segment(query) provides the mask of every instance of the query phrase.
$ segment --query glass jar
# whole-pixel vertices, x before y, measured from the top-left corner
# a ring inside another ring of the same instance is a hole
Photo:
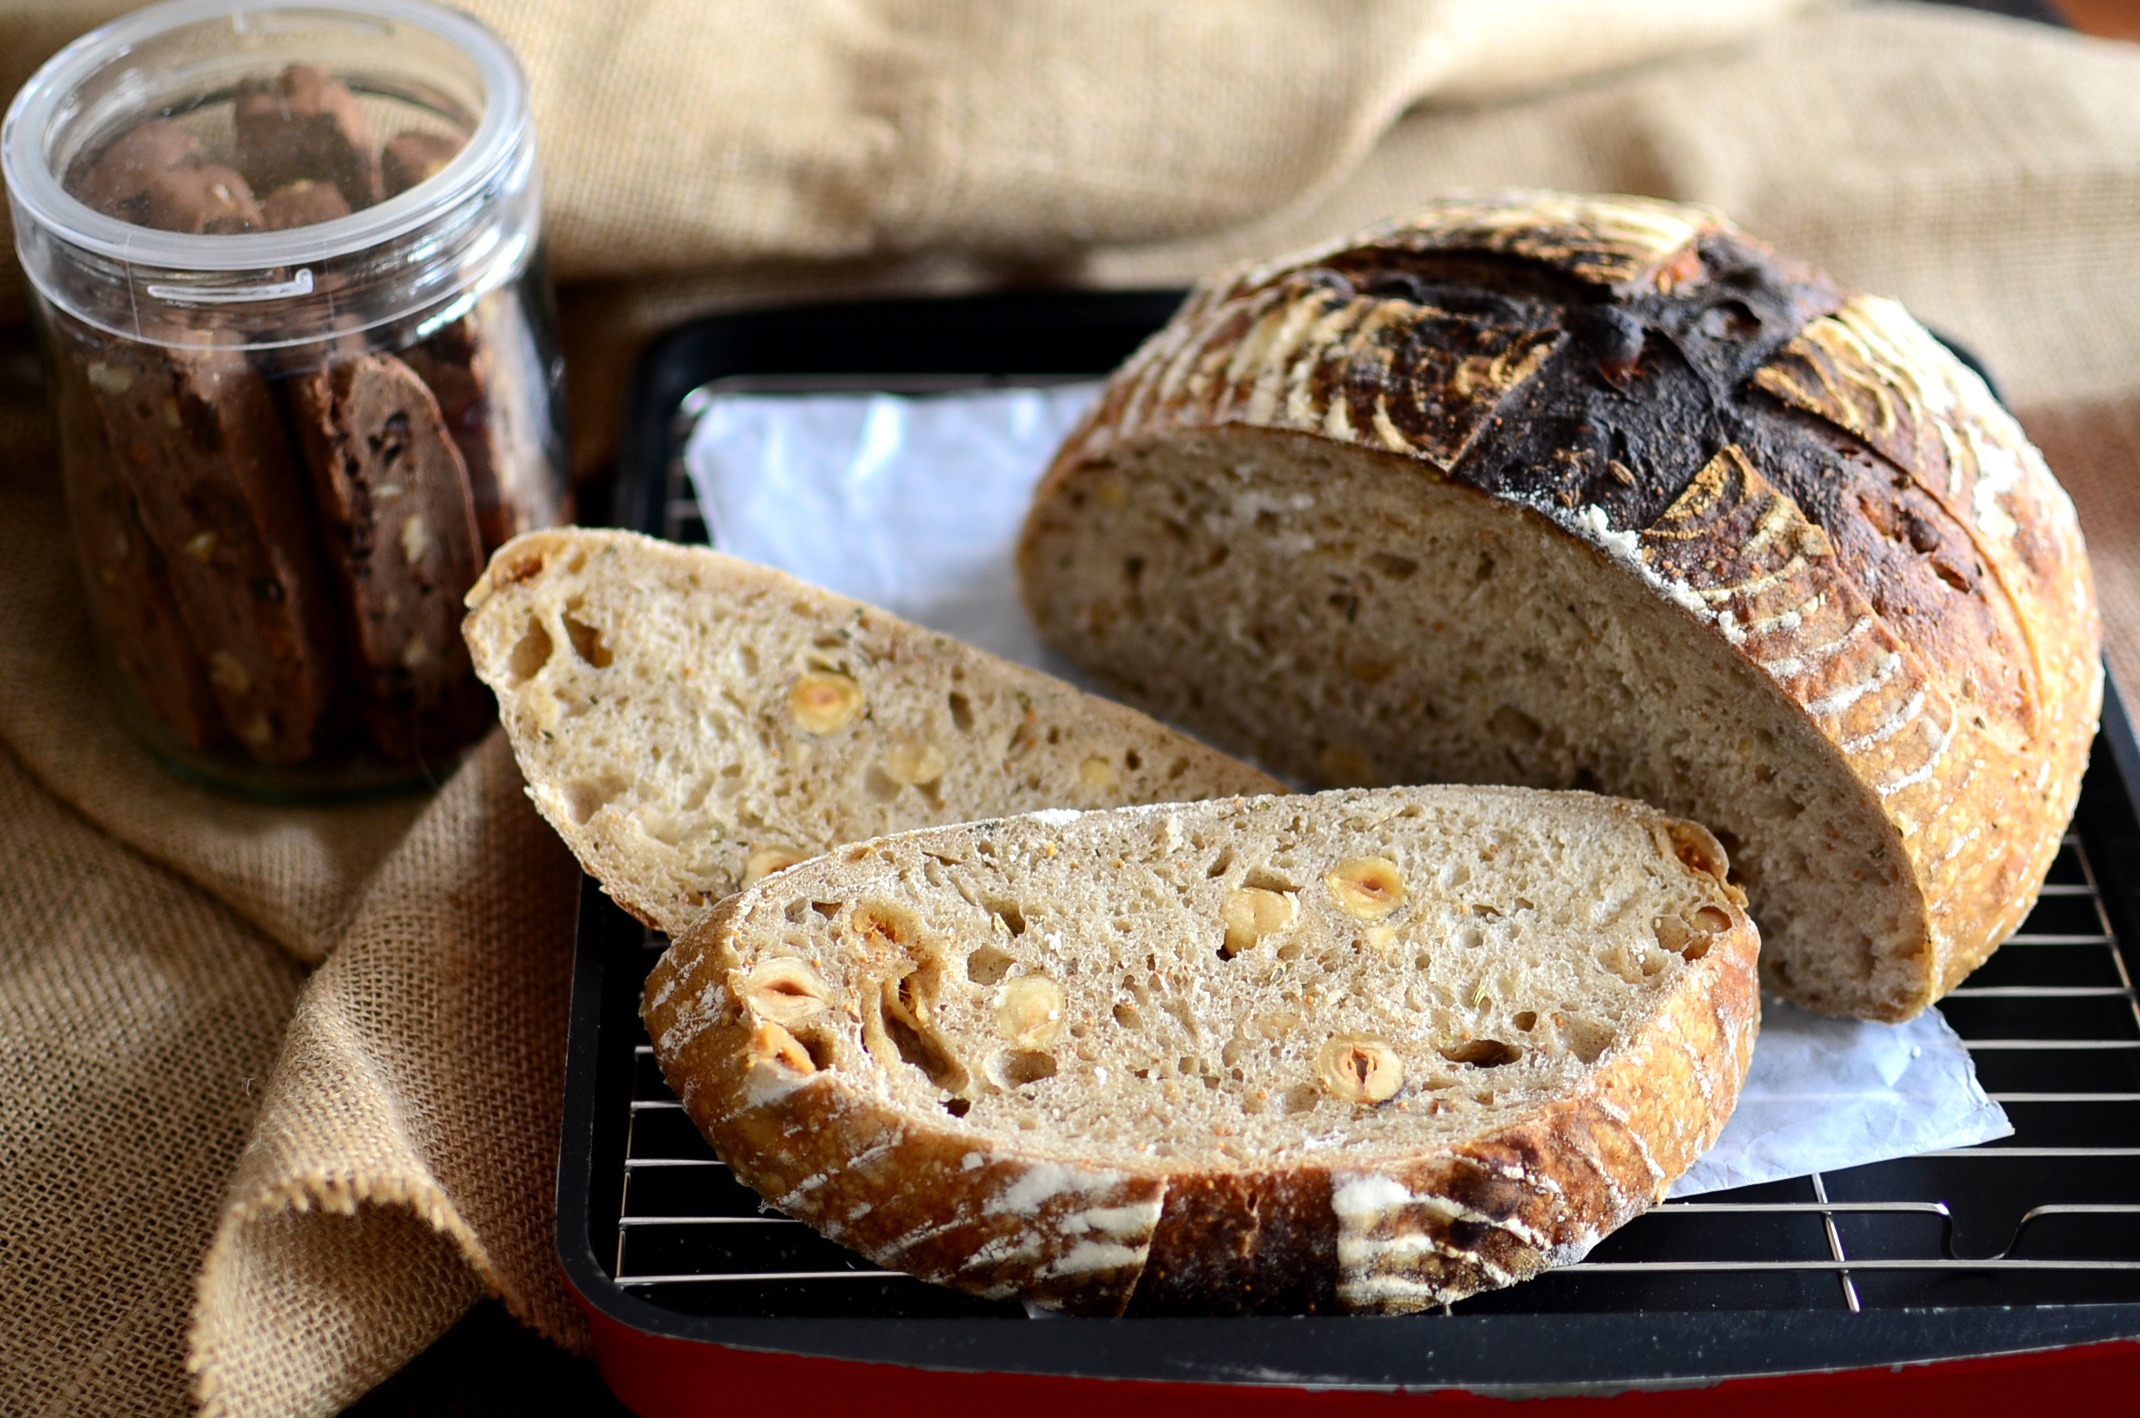
[[[436,780],[495,720],[459,633],[462,597],[494,548],[516,533],[570,519],[560,356],[540,237],[540,197],[525,80],[508,49],[476,21],[421,0],[360,0],[320,7],[177,0],[126,16],[63,49],[14,98],[0,140],[19,253],[32,287],[57,424],[70,517],[109,677],[124,721],[170,767],[255,796],[311,800]]]

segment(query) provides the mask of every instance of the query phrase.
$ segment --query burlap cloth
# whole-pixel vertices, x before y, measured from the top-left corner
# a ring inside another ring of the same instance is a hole
[[[1520,183],[1639,192],[1709,202],[1852,284],[1892,294],[1982,353],[2083,509],[2122,679],[2140,681],[2140,226],[2140,50],[1979,16],[1898,5],[1786,15],[1796,4],[1569,0],[1200,6],[1145,0],[701,4],[491,0],[477,7],[513,41],[533,75],[583,464],[604,457],[633,346],[647,331],[706,308],[811,295],[1043,280],[1114,284],[1182,281],[1223,258],[1279,249],[1381,216],[1451,187]],[[544,1336],[571,1347],[586,1334],[553,1266],[549,1236],[575,871],[522,799],[512,761],[495,738],[434,796],[297,813],[230,803],[167,779],[119,734],[94,680],[14,268],[0,265],[0,1035],[0,1413],[177,1412],[194,1393],[216,1414],[331,1413],[420,1351],[486,1291]],[[0,16],[0,83],[8,87],[102,11],[66,4]]]

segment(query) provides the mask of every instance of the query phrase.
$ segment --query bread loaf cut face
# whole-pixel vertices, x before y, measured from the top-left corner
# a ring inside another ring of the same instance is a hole
[[[731,897],[671,947],[648,979],[643,1012],[665,1077],[734,1173],[781,1209],[890,1268],[994,1298],[1016,1296],[1081,1313],[1412,1312],[1564,1264],[1658,1199],[1714,1139],[1737,1101],[1758,1027],[1757,939],[1718,842],[1703,828],[1622,799],[1511,788],[1421,787],[1035,815],[897,835],[842,848]]]
[[[469,593],[464,631],[478,675],[493,689],[533,802],[607,891],[646,923],[672,934],[740,885],[835,845],[892,831],[1057,806],[1082,807],[1282,791],[1276,780],[1123,707],[763,566],[630,533],[571,529],[524,534],[501,548]]]
[[[2028,912],[2076,801],[2101,701],[2100,622],[2073,508],[2021,431],[1980,380],[1891,301],[1846,292],[1700,209],[1634,198],[1521,194],[1442,203],[1414,219],[1210,280],[1117,375],[1043,480],[1020,547],[1022,591],[1045,638],[1143,706],[1283,773],[1325,783],[1496,781],[1623,792],[1710,824],[1728,844],[1763,930],[1765,979],[1787,998],[1828,1013],[1898,1021],[1918,1013],[1982,961]]]

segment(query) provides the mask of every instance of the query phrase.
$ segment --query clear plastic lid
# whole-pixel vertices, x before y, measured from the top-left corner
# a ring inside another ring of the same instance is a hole
[[[16,96],[0,129],[0,148],[22,265],[44,299],[84,323],[114,334],[161,345],[273,348],[343,337],[397,322],[412,322],[420,332],[446,324],[527,266],[539,235],[540,202],[525,80],[508,48],[481,23],[425,0],[367,0],[345,5],[298,6],[210,0],[170,0],[122,18],[76,41],[51,59]],[[457,154],[409,189],[331,219],[283,229],[206,235],[158,229],[109,215],[77,197],[83,165],[150,119],[168,119],[215,153],[230,149],[233,105],[243,86],[275,81],[294,65],[316,66],[347,85],[377,131],[445,135],[462,142]]]

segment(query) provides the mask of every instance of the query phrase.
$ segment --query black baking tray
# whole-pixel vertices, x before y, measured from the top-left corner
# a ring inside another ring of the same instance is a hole
[[[2140,748],[2112,689],[2075,820],[2042,901],[2013,941],[1942,1005],[2018,1132],[2000,1143],[1705,1196],[1659,1208],[1611,1236],[1582,1264],[1424,1316],[1050,1321],[893,1275],[773,1213],[723,1171],[661,1082],[636,1013],[640,985],[663,943],[586,882],[581,901],[558,1192],[559,1260],[600,1336],[632,1336],[635,1365],[650,1354],[787,1355],[900,1365],[921,1373],[1046,1375],[1185,1383],[1522,1395],[1654,1391],[1748,1375],[1798,1375],[2037,1351],[2140,1336],[2140,1007],[2132,988],[2140,929]],[[688,541],[706,536],[678,456],[692,419],[722,390],[929,389],[1095,375],[1111,369],[1176,308],[1181,292],[1030,293],[769,310],[702,321],[656,343],[637,371],[614,504],[619,524]],[[2140,1347],[2126,1373],[2140,1387]]]

